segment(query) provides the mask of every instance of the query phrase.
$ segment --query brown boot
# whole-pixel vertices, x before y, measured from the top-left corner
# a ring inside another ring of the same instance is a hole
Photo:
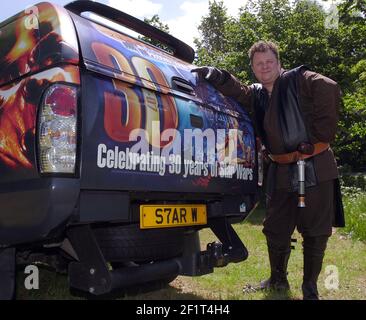
[[[303,300],[319,300],[319,295],[317,287],[317,280],[322,268],[322,264],[328,238],[328,236],[321,236],[317,237],[304,237],[303,247],[304,253],[304,272],[302,288],[303,296]]]

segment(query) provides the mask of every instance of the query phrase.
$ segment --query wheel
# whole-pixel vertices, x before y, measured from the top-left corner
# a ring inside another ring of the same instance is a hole
[[[180,256],[182,254],[184,245],[184,229],[179,228],[161,229],[153,229],[141,230],[137,224],[131,225],[123,225],[96,227],[93,229],[97,241],[107,262],[119,262],[123,261],[144,262],[165,260]]]

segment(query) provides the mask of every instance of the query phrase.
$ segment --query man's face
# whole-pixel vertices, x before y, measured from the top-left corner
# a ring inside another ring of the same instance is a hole
[[[280,75],[281,67],[280,62],[276,58],[275,54],[270,50],[263,52],[256,52],[253,57],[252,65],[252,69],[258,81],[265,86],[268,85],[272,85],[279,76]]]

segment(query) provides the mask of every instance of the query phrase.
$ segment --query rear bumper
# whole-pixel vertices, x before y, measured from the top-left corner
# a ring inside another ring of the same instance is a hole
[[[44,240],[52,232],[54,237],[63,232],[64,227],[73,214],[78,203],[80,184],[78,179],[62,178],[44,178],[10,183],[0,186],[0,245],[13,245],[22,244]]]
[[[80,183],[79,179],[61,178],[43,178],[9,184],[0,187],[0,245],[16,245],[53,239],[64,233],[67,224],[82,223],[82,224],[110,222],[121,223],[139,223],[140,215],[139,210],[140,204],[195,204],[199,203],[207,205],[208,220],[224,217],[230,217],[232,222],[243,221],[255,206],[258,200],[256,194],[226,196],[214,194],[189,194],[141,192],[109,191],[102,191],[80,190]]]
[[[232,217],[238,222],[244,220],[255,207],[259,199],[257,193],[241,195],[229,195],[207,194],[192,193],[188,194],[176,193],[146,192],[98,191],[82,190],[80,194],[80,202],[78,208],[78,220],[82,223],[110,221],[132,223],[139,223],[140,217],[140,205],[165,204],[207,204],[208,219],[226,216]]]
[[[197,276],[212,273],[215,267],[223,267],[232,262],[238,262],[246,260],[248,256],[248,251],[226,218],[217,219],[210,223],[210,228],[221,242],[209,243],[206,251],[201,251],[199,239],[197,232],[186,235],[184,250],[183,255],[179,257],[167,260],[159,261],[155,261],[137,266],[119,268],[114,270],[110,270],[90,227],[86,225],[70,228],[67,233],[69,239],[78,257],[78,261],[72,262],[69,266],[69,279],[71,287],[97,295],[107,294],[115,290],[121,289],[149,282],[173,277],[179,275]]]

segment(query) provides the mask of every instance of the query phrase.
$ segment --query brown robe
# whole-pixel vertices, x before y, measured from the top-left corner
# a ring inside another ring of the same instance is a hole
[[[319,184],[306,190],[306,208],[297,208],[297,192],[291,192],[289,169],[289,165],[278,165],[275,174],[275,190],[268,199],[263,231],[271,241],[287,244],[295,227],[305,237],[331,236],[332,226],[344,227],[344,216],[339,192],[337,164],[332,151],[328,150],[313,157],[315,173]],[[302,68],[297,80],[299,106],[302,113],[309,138],[311,143],[322,142],[330,143],[334,141],[336,132],[341,92],[337,83],[326,77],[311,71]],[[279,77],[274,84],[272,94],[269,100],[269,105],[264,115],[263,126],[266,136],[267,147],[274,154],[286,153],[278,116],[279,108],[278,104],[279,82]],[[255,95],[251,86],[242,85],[236,78],[230,75],[224,83],[215,87],[224,94],[234,98],[246,108],[249,113],[253,113]]]
[[[307,70],[303,69],[298,79],[299,105],[304,117],[304,121],[308,132],[311,143],[322,142],[333,142],[335,138],[337,123],[339,115],[338,110],[340,102],[340,88],[336,82],[320,74]],[[269,101],[269,106],[265,114],[264,121],[264,129],[266,133],[267,141],[269,149],[275,154],[279,154],[286,153],[278,120],[278,108],[277,101],[279,77],[274,84],[272,94]],[[251,87],[241,84],[235,77],[231,76],[224,84],[215,87],[226,96],[233,97],[246,108],[251,113],[254,106],[254,97]],[[322,182],[332,180],[338,177],[337,165],[332,150],[328,150],[314,157],[314,165],[318,182]],[[276,189],[288,189],[290,185],[288,165],[278,165],[276,176]]]

